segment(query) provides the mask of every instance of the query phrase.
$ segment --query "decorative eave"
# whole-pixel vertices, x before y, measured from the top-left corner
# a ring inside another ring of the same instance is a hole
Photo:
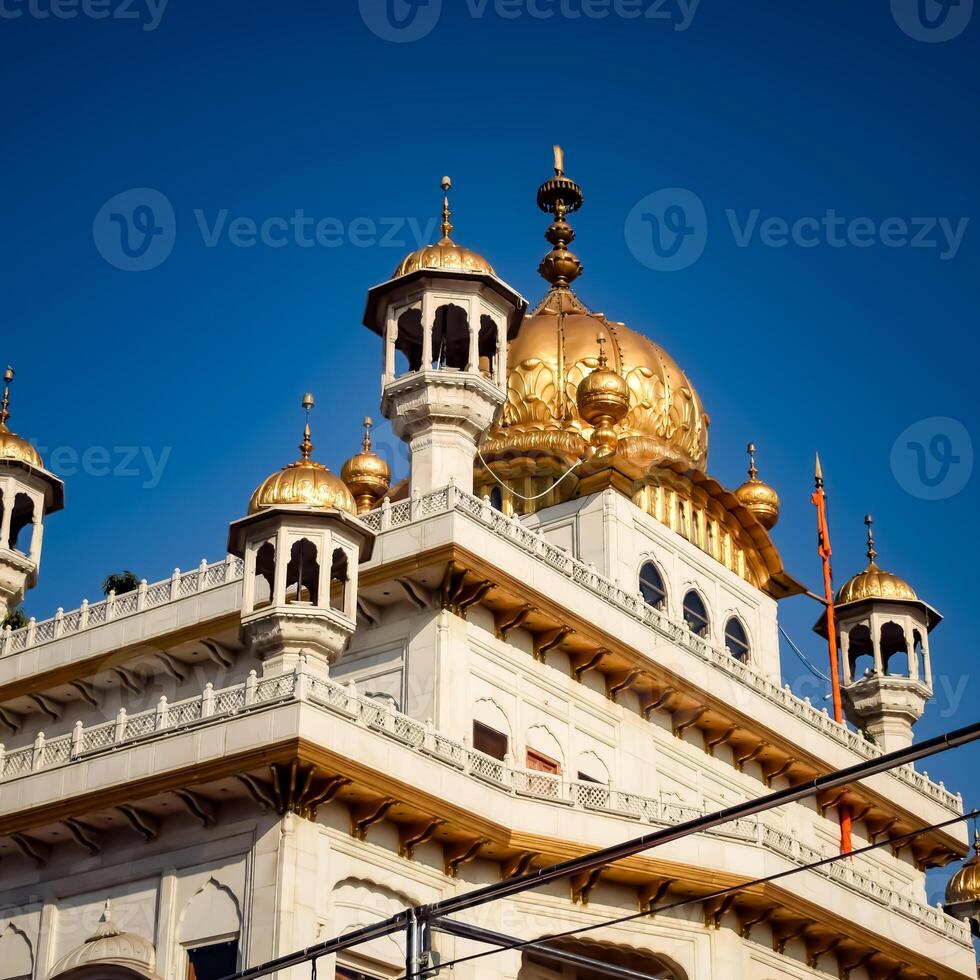
[[[128,824],[150,841],[161,829],[151,813],[163,798],[175,799],[207,828],[221,817],[208,796],[220,785],[238,785],[241,795],[266,810],[316,821],[318,810],[342,803],[348,810],[351,837],[368,840],[373,826],[387,820],[397,827],[402,858],[412,859],[416,848],[431,842],[442,848],[445,875],[456,877],[464,865],[476,860],[497,863],[501,879],[583,855],[593,848],[582,843],[519,830],[453,803],[391,773],[379,771],[344,754],[300,737],[287,739],[256,750],[227,754],[208,762],[114,785],[0,818],[0,836],[15,838],[21,851],[43,865],[49,849],[29,835],[54,822],[89,829],[89,836],[74,839],[96,854],[99,845],[90,828],[96,814],[125,811]],[[705,928],[719,928],[726,917],[745,939],[758,925],[770,925],[774,950],[783,953],[789,940],[801,939],[812,967],[819,966],[822,957],[835,954],[839,964],[874,966],[877,975],[909,980],[963,980],[964,974],[808,899],[774,884],[754,885],[738,874],[662,859],[653,854],[624,859],[584,879],[572,878],[568,883],[570,901],[586,905],[601,881],[634,889],[639,912],[679,900],[700,904]],[[719,900],[709,897],[724,888],[732,893]]]

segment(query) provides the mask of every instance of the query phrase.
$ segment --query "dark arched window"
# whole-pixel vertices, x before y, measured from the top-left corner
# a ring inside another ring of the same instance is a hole
[[[275,544],[271,541],[264,542],[256,553],[254,593],[253,606],[259,608],[270,604],[273,598],[275,570]]]
[[[495,486],[491,491],[490,496],[490,503],[492,508],[498,511],[503,511],[503,499],[502,490],[499,486]]]
[[[293,544],[287,569],[286,596],[287,602],[307,602],[318,606],[319,572],[318,552],[315,545],[307,539],[302,539]]]
[[[333,551],[330,579],[330,607],[341,612],[346,612],[349,575],[348,559],[343,549],[338,548]]]
[[[8,547],[12,550],[18,550],[25,554],[29,552],[31,541],[27,541],[25,546],[19,546],[20,532],[33,523],[34,515],[34,502],[28,494],[18,493],[14,498],[11,519]]]
[[[692,590],[686,594],[683,604],[683,613],[685,621],[693,633],[704,638],[708,634],[709,621],[706,607],[700,595],[696,591]]]
[[[747,634],[743,625],[737,617],[733,617],[728,620],[725,629],[725,641],[726,649],[732,657],[743,662],[748,662],[750,650]]]
[[[661,610],[665,607],[667,595],[663,579],[656,565],[652,562],[646,562],[640,570],[639,583],[639,589],[644,602],[653,607]]]

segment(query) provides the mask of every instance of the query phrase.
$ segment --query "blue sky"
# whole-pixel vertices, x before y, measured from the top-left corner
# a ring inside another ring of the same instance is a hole
[[[863,565],[863,515],[875,512],[882,565],[904,575],[947,617],[932,639],[939,696],[917,730],[925,736],[975,719],[976,478],[972,475],[976,396],[978,110],[975,98],[980,22],[969,0],[945,14],[936,0],[922,0],[939,27],[924,27],[913,0],[804,4],[666,0],[434,0],[416,10],[394,2],[409,34],[395,35],[382,0],[169,1],[0,0],[3,183],[0,187],[0,358],[17,367],[12,426],[56,456],[67,484],[67,509],[48,524],[41,582],[25,606],[39,618],[97,595],[104,574],[127,567],[152,580],[223,554],[227,523],[242,514],[254,484],[296,453],[303,390],[318,394],[313,436],[321,459],[336,467],[358,446],[360,417],[378,413],[379,340],[361,325],[364,297],[428,231],[439,210],[439,177],[453,175],[456,238],[489,256],[502,276],[533,301],[543,292],[536,272],[547,222],[533,202],[558,140],[588,200],[574,221],[585,272],[578,291],[590,305],[647,333],[670,351],[693,379],[712,417],[709,470],[729,486],[742,482],[747,440],[758,442],[761,472],[783,495],[783,517],[774,535],[789,569],[813,587],[819,585],[811,491],[814,450],[821,450],[827,474],[838,583]],[[143,255],[135,231],[127,258],[111,215],[143,203],[163,222]],[[822,667],[825,650],[810,631],[816,607],[800,598],[781,607],[785,627]],[[980,804],[978,788],[962,779],[980,763],[976,747],[932,762],[927,768]],[[652,245],[652,213],[668,237],[679,201],[692,228],[676,258]],[[383,427],[378,438],[402,471],[405,456]],[[787,651],[785,672],[799,690],[806,671]]]

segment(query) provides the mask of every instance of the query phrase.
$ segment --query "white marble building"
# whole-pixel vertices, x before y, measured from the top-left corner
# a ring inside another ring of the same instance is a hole
[[[271,474],[229,530],[229,558],[2,633],[0,647],[0,980],[211,980],[399,912],[873,757],[905,739],[931,693],[929,633],[939,618],[905,583],[870,564],[841,594],[847,704],[859,733],[788,691],[780,681],[776,604],[798,590],[770,539],[779,499],[756,475],[733,493],[706,475],[707,417],[694,388],[668,355],[640,334],[589,311],[568,287],[580,271],[566,217],[582,203],[579,189],[560,170],[539,192],[539,205],[555,217],[542,270],[550,289],[534,315],[481,256],[452,242],[447,205],[443,241],[406,258],[390,281],[370,291],[365,323],[382,336],[382,409],[412,449],[412,484],[389,488],[387,469],[366,444],[337,477],[315,462],[308,427],[299,461]],[[825,978],[927,980],[977,976],[969,926],[926,902],[925,871],[968,853],[962,826],[899,839],[962,812],[962,798],[906,767],[839,791],[650,851],[589,876],[492,904],[471,914],[478,925],[526,938],[595,924],[566,948],[670,980]],[[12,610],[39,573],[42,523],[61,503],[61,485],[7,425],[7,401],[0,433],[0,602]],[[503,952],[440,974],[468,978],[594,978],[602,972],[550,965],[525,952]],[[319,976],[399,978],[405,953],[397,936],[319,961]],[[869,855],[754,886],[748,882],[837,852],[841,807],[854,817],[854,842],[895,841]],[[444,963],[479,948],[441,935],[435,946]],[[671,902],[679,907],[615,927],[605,920]],[[281,972],[282,980],[310,977],[308,965]],[[745,883],[746,888],[719,902],[710,893]]]

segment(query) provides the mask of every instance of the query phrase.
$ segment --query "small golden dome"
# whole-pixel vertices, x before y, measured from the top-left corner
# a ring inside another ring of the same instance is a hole
[[[576,402],[579,413],[584,420],[594,427],[592,442],[598,453],[605,454],[615,451],[617,439],[613,426],[622,420],[629,411],[630,401],[630,388],[619,373],[608,368],[604,347],[607,338],[600,334],[597,338],[599,353],[597,366],[577,385]]]
[[[452,185],[449,177],[444,177],[442,183],[444,193],[443,220],[441,228],[443,237],[437,244],[425,246],[410,253],[396,268],[392,278],[397,278],[421,271],[440,271],[457,273],[494,274],[494,270],[490,263],[479,253],[455,243],[450,237],[453,230],[448,197],[448,192]]]
[[[300,506],[312,509],[337,509],[356,516],[357,506],[351,493],[341,478],[332,473],[327,467],[311,459],[313,445],[310,440],[310,425],[307,419],[303,440],[300,445],[301,458],[268,477],[253,493],[248,508],[248,513],[253,514],[267,508],[282,506]],[[313,406],[312,395],[305,395],[304,406],[308,412]]]
[[[871,515],[866,515],[865,522],[868,528],[868,546],[867,555],[869,563],[865,570],[849,579],[839,590],[835,601],[837,605],[864,600],[894,600],[917,601],[918,597],[911,585],[901,578],[878,567],[872,529],[873,521]]]
[[[9,387],[14,378],[14,370],[8,366],[4,373],[4,390],[2,400],[0,404],[0,460],[10,460],[24,463],[33,467],[43,468],[43,463],[38,452],[31,444],[9,430],[6,423],[10,416],[9,409]]]
[[[980,833],[975,833],[974,846],[974,854],[949,881],[947,886],[945,900],[947,905],[969,902],[980,902]]]
[[[370,432],[373,422],[368,416],[364,421],[365,433],[361,452],[346,461],[341,472],[341,478],[355,499],[358,513],[363,513],[372,509],[378,501],[383,498],[390,488],[391,475],[389,466],[382,458],[373,453]]]
[[[750,458],[749,479],[734,492],[740,504],[753,513],[765,530],[771,530],[778,521],[780,509],[780,499],[778,493],[770,486],[759,479],[755,459],[756,446],[750,443],[747,449]]]

